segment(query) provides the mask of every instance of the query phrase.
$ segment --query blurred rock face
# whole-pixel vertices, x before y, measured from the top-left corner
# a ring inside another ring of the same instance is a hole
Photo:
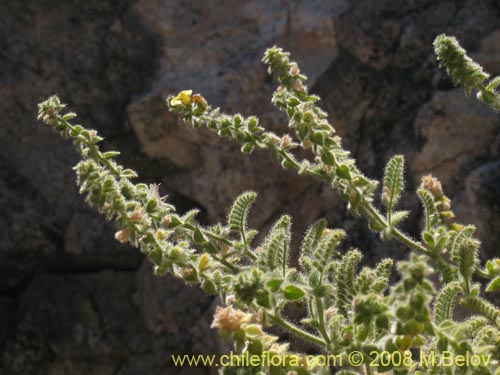
[[[408,155],[406,208],[419,210],[414,191],[422,174],[432,173],[443,181],[445,190],[454,198],[455,212],[461,221],[477,225],[485,256],[494,256],[500,219],[499,198],[500,121],[497,116],[453,87],[435,64],[431,44],[437,33],[454,34],[492,74],[500,74],[500,29],[495,2],[453,1],[289,1],[223,1],[199,2],[147,0],[61,2],[47,1],[9,2],[1,11],[0,98],[0,209],[0,374],[209,374],[209,368],[172,368],[170,353],[214,353],[222,349],[217,334],[209,329],[214,300],[172,278],[153,278],[150,267],[135,250],[114,243],[112,226],[90,209],[77,194],[71,167],[78,161],[72,147],[45,127],[35,125],[36,104],[55,92],[80,115],[80,123],[97,128],[106,138],[103,147],[122,150],[122,162],[140,171],[142,180],[162,183],[161,188],[182,211],[194,206],[202,207],[201,219],[209,223],[224,220],[231,201],[241,192],[250,188],[260,193],[250,223],[264,232],[281,213],[291,213],[297,242],[308,224],[324,215],[332,226],[341,226],[349,232],[349,245],[358,246],[371,258],[405,256],[399,244],[381,242],[365,228],[366,224],[347,215],[340,201],[327,185],[280,170],[264,151],[242,156],[238,145],[218,138],[204,129],[194,130],[178,122],[164,107],[165,96],[190,87],[224,111],[259,115],[262,124],[278,133],[286,132],[286,119],[269,104],[274,85],[259,61],[266,47],[276,44],[290,51],[309,78],[309,87],[323,98],[322,103],[346,145],[359,160],[360,167],[372,177],[380,177],[386,160],[396,152]],[[420,217],[416,210],[406,226],[415,235]]]

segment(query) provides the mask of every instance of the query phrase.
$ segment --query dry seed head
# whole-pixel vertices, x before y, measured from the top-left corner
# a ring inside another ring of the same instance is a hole
[[[338,312],[336,307],[334,306],[332,306],[325,310],[325,317],[327,318],[331,318],[337,314]]]
[[[241,328],[242,324],[246,323],[251,319],[251,315],[240,310],[235,309],[231,306],[224,307],[226,308],[217,307],[212,324],[211,323],[211,328],[218,328],[221,330],[231,332],[239,330]]]
[[[421,183],[420,187],[427,190],[433,194],[436,198],[443,196],[442,186],[441,185],[440,181],[436,178],[429,174],[430,175],[426,175],[421,178]]]

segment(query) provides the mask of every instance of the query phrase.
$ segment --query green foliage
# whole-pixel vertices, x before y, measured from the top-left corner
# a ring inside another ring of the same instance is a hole
[[[474,89],[477,91],[477,99],[488,105],[496,112],[500,111],[500,94],[496,89],[500,82],[500,77],[496,77],[487,82],[491,74],[486,73],[481,66],[468,57],[465,50],[461,47],[456,38],[447,36],[443,34],[435,38],[434,46],[437,57],[443,67],[445,67],[448,74],[456,86],[463,85],[468,97]]]
[[[356,294],[354,284],[356,269],[363,255],[357,250],[352,250],[342,257],[336,274],[337,288],[337,306],[342,315],[346,316],[351,312],[353,299]]]
[[[440,325],[439,324],[446,320],[452,319],[452,315],[453,309],[457,296],[461,293],[462,289],[459,283],[455,282],[452,282],[443,287],[436,298],[434,309],[434,317],[436,324]]]
[[[285,214],[272,227],[262,246],[263,252],[261,260],[266,270],[271,271],[278,269],[278,270],[282,270],[282,275],[285,279],[291,238],[291,218]]]
[[[258,195],[254,192],[245,192],[240,195],[235,201],[230,211],[228,221],[230,230],[237,231],[240,235],[243,242],[247,245],[247,222],[248,212],[251,206],[254,202]]]
[[[277,344],[279,338],[264,332],[269,324],[276,324],[291,337],[307,341],[321,352],[346,358],[353,352],[359,353],[365,362],[360,366],[352,366],[346,361],[336,369],[338,375],[364,374],[419,375],[457,374],[466,375],[497,375],[500,361],[499,309],[482,296],[483,280],[491,292],[500,290],[500,259],[494,259],[481,266],[478,257],[479,241],[473,237],[476,228],[455,223],[450,199],[445,196],[439,181],[431,176],[424,176],[417,194],[424,207],[424,223],[420,241],[399,230],[398,225],[408,215],[408,211],[394,211],[404,188],[404,158],[398,154],[388,161],[383,180],[381,201],[386,210],[385,216],[375,206],[373,196],[378,183],[363,175],[335,132],[326,113],[317,106],[318,96],[308,94],[305,77],[286,52],[274,46],[266,52],[263,60],[280,85],[271,99],[276,107],[287,114],[289,134],[279,136],[261,127],[256,116],[228,115],[211,107],[203,97],[188,90],[167,99],[168,108],[195,127],[206,126],[219,135],[241,143],[243,152],[250,153],[256,148],[268,150],[274,160],[285,168],[318,178],[337,190],[351,212],[366,219],[370,228],[380,234],[382,239],[398,241],[410,251],[409,258],[395,262],[399,280],[391,287],[392,259],[382,259],[375,268],[361,266],[362,253],[354,248],[343,253],[339,246],[346,234],[342,229],[329,229],[326,219],[320,219],[309,227],[302,242],[297,267],[289,259],[291,244],[291,218],[285,214],[279,218],[258,246],[253,244],[257,231],[247,229],[248,212],[257,197],[255,192],[242,193],[235,201],[229,213],[227,223],[204,227],[196,221],[197,209],[181,215],[158,194],[157,186],[131,182],[138,174],[114,162],[118,152],[101,152],[97,144],[103,139],[94,131],[69,123],[77,115],[61,113],[64,107],[56,96],[39,105],[39,117],[62,136],[72,140],[82,160],[75,167],[78,187],[89,203],[117,226],[116,239],[139,248],[150,259],[156,274],[169,273],[190,283],[197,284],[207,293],[220,296],[224,308],[218,308],[212,326],[219,329],[224,338],[232,338],[235,350],[259,355],[266,350],[278,356],[292,353],[287,343]],[[487,74],[465,54],[454,38],[439,36],[435,42],[438,58],[447,69],[455,84],[463,84],[468,92],[477,90],[481,99],[496,109],[500,109],[496,88],[500,79],[496,78],[486,85]],[[378,353],[403,354],[417,351],[424,354],[450,351],[455,355],[478,354],[491,356],[491,362],[475,367],[451,366],[446,368],[419,362],[417,357],[409,357],[406,362],[370,365]],[[221,374],[326,375],[330,369],[324,366],[286,363],[281,366],[262,364],[251,367],[228,367],[221,370]],[[300,304],[306,309],[299,323],[292,322],[285,313],[288,304]],[[473,313],[462,320],[454,320],[455,305],[469,310]],[[299,158],[309,151],[311,158]]]

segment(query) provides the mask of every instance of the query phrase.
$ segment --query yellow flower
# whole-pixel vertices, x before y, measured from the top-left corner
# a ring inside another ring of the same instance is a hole
[[[190,104],[192,100],[192,90],[185,90],[180,92],[179,93],[175,98],[174,98],[170,101],[170,105],[173,106],[177,106],[182,105],[186,106]]]

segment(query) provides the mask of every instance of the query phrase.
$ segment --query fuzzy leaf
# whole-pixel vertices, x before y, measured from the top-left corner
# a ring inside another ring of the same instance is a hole
[[[246,244],[246,235],[245,237],[246,229],[248,212],[250,207],[256,199],[257,195],[255,192],[250,191],[242,193],[234,202],[229,214],[228,222],[230,229],[239,233],[243,240]]]
[[[475,240],[471,239],[467,239],[462,242],[459,252],[459,269],[464,279],[467,284],[469,283],[473,273],[475,270],[479,262],[478,257],[478,250],[479,242]]]
[[[486,289],[486,292],[496,292],[500,291],[500,276],[494,278],[488,285]]]
[[[432,227],[438,224],[439,215],[435,204],[433,195],[425,189],[418,189],[417,194],[421,201],[424,208],[425,218],[425,231],[429,231]]]
[[[331,261],[333,256],[338,253],[337,248],[338,244],[343,240],[346,235],[345,231],[340,229],[336,229],[332,230],[324,230],[322,233],[315,250],[311,256],[312,263],[318,271],[323,272],[328,263]]]
[[[181,219],[181,222],[184,223],[193,223],[196,217],[200,211],[197,209],[192,209],[184,214]]]
[[[392,214],[392,225],[395,226],[396,226],[405,219],[409,216],[410,212],[405,210],[406,211],[397,211]]]
[[[451,247],[451,259],[458,263],[460,262],[460,253],[464,243],[465,239],[471,239],[474,234],[476,228],[472,225],[468,225],[460,229],[454,236],[452,240]]]
[[[291,235],[291,218],[287,215],[283,215],[273,226],[265,240],[263,246],[265,256],[262,259],[261,264],[263,263],[265,269],[272,271],[278,268],[283,271],[283,276],[285,276],[286,270],[286,266],[288,262],[288,252],[290,247]]]
[[[300,288],[296,286],[292,285],[287,285],[283,290],[284,295],[287,300],[291,301],[295,301],[300,299],[304,297],[305,296],[305,292]]]
[[[461,285],[457,282],[453,282],[444,286],[438,295],[434,307],[434,314],[435,320],[438,325],[445,320],[452,319],[453,309],[454,304],[456,299],[458,295],[462,290]]]
[[[362,254],[357,250],[352,250],[342,257],[336,277],[337,283],[337,302],[339,311],[346,317],[351,308],[352,304],[352,300],[355,294],[354,281],[356,274],[356,270],[357,266],[361,260]]]
[[[382,203],[386,206],[388,213],[392,214],[393,209],[399,200],[400,194],[404,187],[404,159],[402,155],[396,155],[391,159],[390,159],[386,166],[384,177],[382,196]]]
[[[303,267],[304,265],[304,259],[311,258],[321,237],[323,232],[327,225],[327,221],[324,219],[320,219],[310,226],[306,232],[304,239],[302,243],[301,250],[300,262]]]
[[[466,306],[470,306],[472,308],[477,312],[481,313],[484,316],[491,320],[491,321],[496,323],[498,317],[500,313],[497,307],[496,307],[489,302],[482,298],[478,297],[469,296],[465,298],[464,297],[463,301]]]

